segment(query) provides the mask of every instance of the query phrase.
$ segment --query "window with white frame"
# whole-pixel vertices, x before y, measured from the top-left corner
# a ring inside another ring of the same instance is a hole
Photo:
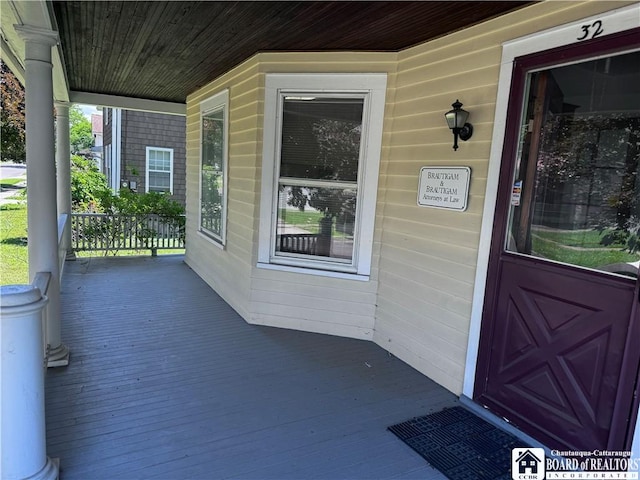
[[[107,183],[110,187],[112,183],[112,165],[111,144],[108,144],[103,147],[104,149],[103,169],[102,173],[106,176]]]
[[[158,192],[173,193],[173,149],[156,147],[146,147],[146,192]]]
[[[204,234],[221,244],[225,245],[226,229],[227,154],[228,108],[228,91],[226,90],[200,103],[201,119],[201,154],[200,177],[200,215],[199,230]]]
[[[280,269],[294,268],[304,272],[369,276],[370,271],[386,83],[386,74],[272,74],[266,76],[265,97],[263,164],[259,256],[259,266]]]

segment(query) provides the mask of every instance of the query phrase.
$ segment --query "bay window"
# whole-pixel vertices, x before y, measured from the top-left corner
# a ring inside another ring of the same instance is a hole
[[[371,254],[386,82],[386,75],[377,74],[319,75],[267,75],[265,93],[265,117],[259,259],[259,266],[267,268],[293,268],[352,275],[368,276],[370,272]]]

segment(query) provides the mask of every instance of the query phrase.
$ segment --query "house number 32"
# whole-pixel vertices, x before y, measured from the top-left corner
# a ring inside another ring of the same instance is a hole
[[[581,40],[593,39],[604,33],[603,24],[601,20],[597,20],[590,24],[581,25],[581,29],[584,34],[576,39]]]

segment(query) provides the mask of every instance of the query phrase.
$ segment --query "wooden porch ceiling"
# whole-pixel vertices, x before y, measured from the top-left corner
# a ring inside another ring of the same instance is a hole
[[[70,90],[84,92],[184,103],[187,95],[258,52],[267,51],[396,51],[472,25],[532,3],[528,1],[341,1],[331,2],[309,1],[214,1],[161,1],[54,1],[52,5],[59,32]]]

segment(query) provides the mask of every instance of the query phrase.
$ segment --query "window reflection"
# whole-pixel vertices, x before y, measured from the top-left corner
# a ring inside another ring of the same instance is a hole
[[[621,274],[636,274],[640,260],[640,212],[638,171],[640,156],[640,52],[636,52],[537,72],[529,76],[529,90],[523,119],[506,246],[507,250],[579,266],[598,269]]]
[[[337,263],[352,264],[354,258],[356,207],[358,192],[358,175],[360,163],[364,97],[340,97],[316,95],[303,97],[286,96],[283,100],[283,112],[278,197],[275,255],[289,257],[294,256]]]
[[[224,132],[224,108],[202,116],[202,149],[201,182],[200,223],[201,230],[218,240],[222,238],[223,228],[222,222],[223,216],[224,182],[224,143],[225,139]]]

